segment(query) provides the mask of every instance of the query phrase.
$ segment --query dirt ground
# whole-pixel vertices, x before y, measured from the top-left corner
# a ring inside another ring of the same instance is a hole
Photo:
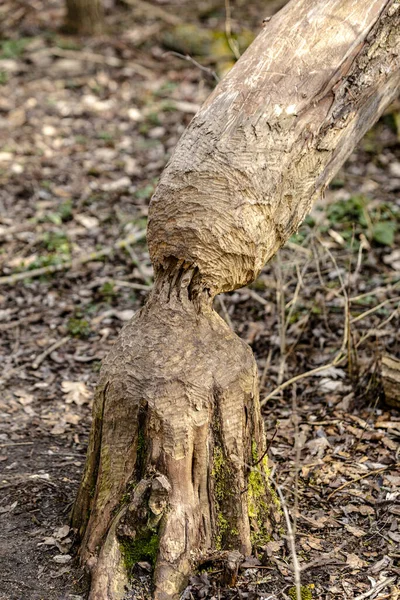
[[[63,10],[59,0],[5,0],[0,7],[0,345],[0,600],[85,600],[89,582],[77,563],[68,517],[82,471],[90,422],[90,405],[101,362],[124,324],[142,306],[152,282],[152,270],[145,242],[147,207],[155,185],[181,133],[216,82],[233,64],[232,44],[227,42],[224,1],[139,3],[107,2],[107,34],[94,40],[70,37],[60,32]],[[250,287],[219,297],[215,308],[252,347],[258,362],[272,476],[292,517],[305,599],[400,599],[400,410],[385,403],[380,366],[384,354],[400,358],[399,314],[400,266],[400,110],[395,105],[365,138],[301,228]],[[294,598],[292,559],[287,537],[287,524],[282,516],[282,526],[267,545],[243,563],[236,587],[222,589],[217,564],[193,576],[183,598],[277,599]],[[241,52],[280,2],[241,2],[232,3],[232,38]],[[141,591],[129,597],[144,598],[149,575],[145,564],[134,572]]]

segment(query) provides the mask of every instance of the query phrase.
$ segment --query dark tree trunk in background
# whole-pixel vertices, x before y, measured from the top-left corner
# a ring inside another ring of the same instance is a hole
[[[104,28],[103,11],[103,7],[102,0],[66,0],[66,5],[67,11],[64,26],[64,30],[69,33],[84,35],[96,35],[102,33]]]
[[[258,397],[257,368],[250,348],[238,338],[211,308],[215,295],[248,284],[296,229],[360,139],[396,95],[400,81],[400,0],[292,0],[269,22],[224,80],[219,84],[189,125],[163,174],[150,207],[148,243],[155,270],[155,287],[145,306],[123,330],[103,366],[94,406],[94,417],[84,475],[73,512],[73,523],[81,538],[81,560],[92,570],[91,600],[121,600],[135,561],[150,560],[154,565],[154,597],[158,600],[175,600],[201,557],[217,549],[236,549],[246,554],[267,540],[279,517],[274,496],[269,486],[263,426]]]

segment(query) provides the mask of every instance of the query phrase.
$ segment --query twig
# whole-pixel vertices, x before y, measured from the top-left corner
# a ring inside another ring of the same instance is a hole
[[[108,56],[85,51],[80,51],[57,48],[51,48],[51,54],[55,56],[69,58],[76,60],[90,62],[95,64],[106,65],[112,67],[117,67],[124,68],[128,67],[135,71],[140,75],[147,79],[154,79],[154,72],[137,63],[130,61],[124,61],[116,57]]]
[[[272,353],[272,348],[270,348],[267,357],[263,371],[260,380],[259,388],[261,392],[264,389],[267,373],[269,369],[271,363]]]
[[[262,305],[265,306],[269,304],[267,300],[266,300],[260,295],[252,289],[247,287],[237,289],[236,292],[242,295],[248,295],[254,299]]]
[[[289,544],[290,549],[292,556],[293,568],[296,591],[297,600],[301,600],[301,570],[296,551],[295,533],[293,529],[287,505],[281,489],[277,483],[272,476],[269,479],[274,485],[279,496],[287,527]]]
[[[165,11],[162,7],[154,5],[153,3],[147,2],[143,0],[123,0],[124,3],[135,8],[139,10],[147,17],[152,16],[157,18],[161,20],[170,25],[178,25],[182,23],[182,19],[176,15]]]
[[[12,443],[8,443],[0,444],[0,448],[4,448],[18,446],[33,445],[33,442],[16,442]]]
[[[27,482],[41,483],[57,489],[59,487],[54,482],[50,481],[43,476],[36,474],[32,474],[28,473],[26,474],[19,474],[13,477],[13,481],[8,481],[11,477],[7,475],[7,479],[8,480],[4,479],[5,483],[0,485],[0,490],[2,490],[11,487],[17,486],[22,484],[26,484]]]
[[[142,278],[147,286],[151,286],[152,282],[151,278],[147,276],[143,269],[142,265],[139,258],[137,254],[128,242],[126,245],[126,249],[128,252],[132,261],[132,262],[137,268]]]
[[[37,369],[47,356],[57,349],[64,345],[71,339],[70,336],[66,336],[53,344],[49,347],[41,354],[36,358],[32,364],[32,369]]]
[[[364,298],[368,296],[372,296],[376,295],[381,292],[386,292],[392,291],[400,285],[400,281],[398,281],[393,284],[390,284],[385,287],[381,286],[367,292],[360,294],[361,295],[351,297],[350,300],[351,302],[355,302]]]
[[[113,284],[117,287],[125,287],[137,290],[150,291],[153,287],[153,282],[149,285],[128,281],[122,280],[117,280],[112,278],[106,277],[100,277],[88,284],[88,290],[99,286],[105,283]]]
[[[210,75],[217,83],[220,79],[214,70],[211,69],[202,65],[194,59],[188,54],[184,54],[174,51],[168,51],[162,56],[172,55],[187,61],[191,63],[202,71]]]
[[[371,471],[360,476],[356,478],[346,482],[334,490],[327,496],[327,501],[334,495],[338,492],[352,484],[373,475],[375,475],[385,471],[397,468],[400,466],[400,463],[396,463]]]
[[[348,367],[348,371],[351,378],[353,375],[353,351],[355,351],[352,346],[352,337],[351,326],[352,322],[351,318],[350,307],[349,295],[347,291],[345,283],[341,275],[338,265],[334,256],[328,247],[323,245],[322,241],[318,236],[317,239],[319,242],[325,249],[332,261],[335,267],[339,280],[341,284],[341,290],[343,294],[345,302],[345,330],[344,339],[346,343],[347,349]]]
[[[278,376],[278,385],[282,383],[284,377],[286,364],[286,331],[285,308],[285,298],[280,254],[278,252],[276,263],[277,266],[276,271],[277,288],[276,289],[277,302],[279,319],[278,320],[279,335],[280,341],[280,356]]]
[[[302,379],[313,375],[323,371],[331,367],[336,366],[342,363],[346,359],[347,355],[345,353],[343,356],[343,345],[341,349],[337,354],[331,362],[298,375],[293,377],[285,382],[278,386],[260,402],[260,405],[263,406],[273,397],[278,393],[292,384]]]
[[[292,406],[292,411],[294,420],[295,448],[295,457],[294,496],[293,519],[293,528],[294,536],[296,535],[297,525],[297,520],[299,501],[299,477],[301,453],[301,449],[299,429],[299,421],[297,401],[297,391],[296,386],[293,387]],[[301,600],[300,596],[297,600]]]
[[[390,585],[396,581],[396,577],[389,577],[380,582],[376,582],[369,591],[366,592],[354,598],[354,600],[363,600],[369,597],[378,593],[382,590],[389,585]]]
[[[398,297],[391,298],[386,300],[366,311],[355,317],[350,320],[351,324],[352,324],[361,320],[373,313],[375,312],[384,306],[389,303],[398,301],[400,300],[400,296],[396,296]]]
[[[39,313],[34,313],[15,321],[11,321],[11,322],[3,324],[0,325],[0,331],[6,331],[19,326],[39,321],[42,317],[43,316]]]
[[[378,324],[376,328],[372,330],[369,330],[365,335],[361,337],[359,341],[357,342],[356,347],[357,348],[367,339],[373,335],[374,335],[377,330],[381,329],[388,323],[399,313],[400,307],[398,307],[383,321],[379,324]]]
[[[148,285],[132,282],[120,280],[106,280],[115,284],[116,286],[121,287],[125,287],[137,290],[149,291],[153,288],[153,284],[152,283]]]
[[[281,391],[296,382],[302,379],[316,374],[334,366],[341,364],[347,357],[346,349],[350,335],[350,324],[348,306],[348,295],[336,261],[335,259],[328,249],[323,246],[328,252],[336,268],[341,286],[341,290],[345,298],[345,327],[342,344],[341,348],[333,360],[329,363],[293,377],[277,386],[271,393],[261,400],[260,405],[262,407],[273,397]]]
[[[231,11],[230,0],[225,0],[225,10],[226,14],[225,23],[225,32],[228,44],[236,60],[237,60],[241,57],[237,41],[233,39],[232,35],[231,24]]]
[[[277,433],[277,428],[275,428],[275,430],[272,436],[267,445],[265,450],[262,455],[252,466],[254,467],[256,466],[263,461],[264,458],[267,454],[270,448]]]
[[[335,564],[344,565],[343,561],[338,561],[338,559],[333,557],[333,555],[337,555],[337,553],[347,546],[350,540],[346,540],[346,541],[336,548],[336,547],[332,550],[330,552],[324,553],[320,557],[313,560],[305,564],[301,564],[301,571],[303,572],[310,569],[325,565],[334,560]]]
[[[313,242],[312,250],[316,268],[318,278],[321,286],[323,290],[327,291],[327,288],[323,279],[321,270],[319,253],[317,247]],[[323,316],[326,328],[331,334],[332,332],[329,323],[327,311],[325,297],[323,300]]]
[[[30,222],[23,223],[11,226],[7,224],[4,225],[0,224],[0,239],[4,237],[11,236],[16,233],[34,230],[34,223]]]
[[[312,251],[308,248],[296,243],[288,241],[289,242],[286,242],[284,247],[292,250],[296,252],[300,252],[310,257],[312,256]]]
[[[243,568],[246,570],[250,569],[263,570],[274,570],[274,567],[272,567],[261,565],[250,565]]]
[[[10,284],[27,279],[38,277],[42,275],[52,274],[63,270],[74,269],[89,262],[98,260],[111,255],[115,250],[125,248],[127,244],[133,244],[146,237],[146,230],[142,230],[134,234],[133,234],[124,239],[117,241],[113,246],[104,248],[101,250],[72,259],[66,260],[56,265],[51,265],[14,274],[8,276],[0,277],[0,285]]]

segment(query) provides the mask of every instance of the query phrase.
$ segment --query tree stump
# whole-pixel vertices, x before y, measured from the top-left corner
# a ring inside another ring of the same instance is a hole
[[[199,291],[196,272],[174,264],[169,273],[157,279],[154,291],[147,304],[122,331],[118,340],[103,366],[95,401],[93,426],[84,478],[74,509],[73,524],[83,536],[81,557],[95,572],[91,596],[93,600],[122,598],[132,564],[146,560],[155,564],[155,598],[162,600],[173,597],[181,590],[201,554],[212,549],[238,549],[245,555],[250,554],[254,543],[266,543],[279,517],[276,499],[268,484],[267,459],[260,461],[255,472],[252,468],[265,454],[265,438],[259,403],[256,365],[251,350],[212,309],[210,298]]]
[[[155,271],[155,287],[145,306],[122,331],[116,344],[104,363],[94,405],[94,416],[84,476],[73,511],[73,523],[81,539],[81,560],[92,570],[91,600],[122,600],[134,563],[146,559],[154,564],[154,600],[176,600],[200,557],[220,549],[250,553],[253,545],[265,543],[279,518],[275,497],[269,486],[263,426],[258,395],[256,365],[250,348],[238,338],[211,308],[215,295],[248,284],[295,230],[359,140],[396,95],[400,82],[400,0],[293,0],[270,21],[225,79],[220,83],[192,121],[165,170],[150,206],[148,240]]]

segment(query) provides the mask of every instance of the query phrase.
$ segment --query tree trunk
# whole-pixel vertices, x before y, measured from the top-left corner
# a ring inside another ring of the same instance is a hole
[[[67,9],[65,21],[63,28],[68,33],[84,35],[97,35],[102,33],[104,28],[103,13],[103,7],[102,0],[66,0],[66,7]]]
[[[244,555],[266,540],[279,519],[276,501],[268,483],[264,433],[258,398],[256,365],[250,349],[228,327],[211,308],[215,295],[248,284],[293,232],[364,133],[394,97],[400,82],[400,0],[293,0],[267,24],[252,45],[207,100],[182,137],[151,202],[148,235],[150,253],[155,269],[155,288],[146,305],[124,329],[103,366],[95,401],[93,422],[85,472],[73,512],[73,523],[81,537],[81,556],[92,572],[91,600],[121,600],[135,562],[149,559],[154,565],[154,596],[156,600],[176,599],[190,572],[204,555],[218,549],[239,549]]]

